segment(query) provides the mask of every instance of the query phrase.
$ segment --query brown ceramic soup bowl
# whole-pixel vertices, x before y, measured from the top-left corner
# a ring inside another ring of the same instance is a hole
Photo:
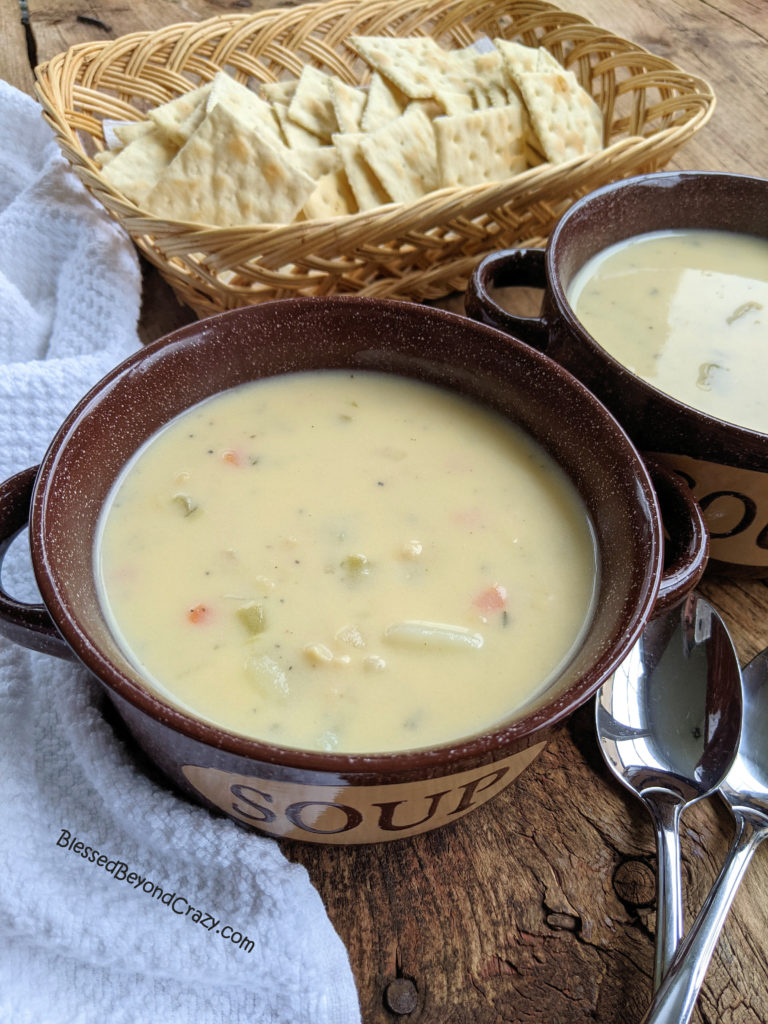
[[[44,605],[21,604],[0,590],[0,632],[28,646],[79,659],[100,680],[140,746],[185,795],[272,836],[338,844],[372,842],[408,836],[454,821],[504,788],[538,755],[554,729],[595,692],[628,652],[656,606],[679,599],[700,576],[706,557],[706,535],[688,491],[660,472],[677,534],[686,538],[665,570],[662,520],[649,471],[616,421],[583,385],[547,357],[497,331],[451,313],[388,300],[337,297],[288,299],[221,314],[173,333],[127,359],[91,391],[65,420],[38,470],[32,468],[0,484],[0,556],[27,520],[35,575]],[[519,716],[486,733],[439,747],[388,754],[351,755],[282,748],[228,732],[183,712],[153,693],[117,646],[100,607],[93,568],[94,538],[100,511],[115,479],[136,449],[174,416],[208,396],[243,382],[280,373],[323,368],[356,368],[405,375],[454,389],[501,411],[539,441],[572,478],[592,516],[600,567],[598,601],[583,642],[551,687]]]
[[[688,172],[663,172],[631,178],[600,188],[573,204],[559,220],[545,249],[509,250],[490,255],[476,267],[467,293],[466,308],[471,317],[513,334],[545,352],[579,378],[614,413],[640,450],[652,453],[689,482],[704,512],[710,535],[710,568],[720,573],[766,577],[768,573],[768,435],[715,418],[676,400],[632,373],[606,351],[581,325],[567,299],[568,289],[577,271],[595,254],[616,243],[647,232],[683,228],[718,229],[768,238],[768,180],[724,173]],[[499,302],[493,290],[507,285],[545,288],[540,317],[530,319],[510,314]]]

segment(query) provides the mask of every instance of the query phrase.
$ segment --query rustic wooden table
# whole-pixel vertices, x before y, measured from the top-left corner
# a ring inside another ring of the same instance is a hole
[[[651,993],[654,923],[654,844],[649,816],[610,777],[596,748],[590,706],[578,714],[533,766],[505,793],[451,827],[413,839],[371,847],[347,848],[283,844],[287,856],[307,867],[352,958],[365,1024],[403,1020],[433,1024],[490,1024],[509,1022],[630,1024],[641,1019]],[[710,80],[719,100],[712,120],[676,156],[673,166],[768,175],[768,4],[763,0],[563,0],[562,5]],[[0,0],[0,78],[31,92],[31,61],[46,59],[75,43],[240,10],[274,6],[265,0],[23,0]],[[768,967],[763,946],[768,933],[768,853],[760,850],[737,897],[693,1019],[743,1024],[768,1021]],[[730,819],[719,805],[710,801],[686,813],[683,825],[683,864],[687,921],[696,913],[717,873],[731,835]],[[767,582],[707,579],[701,589],[726,617],[743,663],[768,644],[768,589]],[[147,340],[193,317],[148,269],[142,329]]]

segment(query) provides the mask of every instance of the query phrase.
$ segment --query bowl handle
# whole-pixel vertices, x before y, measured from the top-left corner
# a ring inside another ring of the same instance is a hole
[[[31,500],[38,467],[35,466],[20,472],[0,484],[0,635],[32,650],[74,660],[74,654],[58,632],[44,604],[23,603],[12,598],[2,587],[2,562],[14,538],[27,525]]]
[[[489,255],[482,259],[475,268],[469,280],[465,297],[465,310],[468,316],[479,322],[496,328],[512,335],[540,351],[545,351],[547,345],[548,325],[545,317],[524,317],[515,315],[507,311],[492,298],[489,289],[493,287],[521,287],[546,288],[546,277],[545,250],[539,248],[503,250]]]
[[[649,454],[643,454],[643,459],[649,471],[661,510],[664,527],[664,569],[652,615],[656,616],[680,603],[699,582],[705,570],[709,554],[709,536],[702,512],[686,481]]]

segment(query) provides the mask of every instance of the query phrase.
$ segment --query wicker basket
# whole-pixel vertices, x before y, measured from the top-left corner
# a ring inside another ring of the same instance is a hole
[[[62,149],[87,187],[127,230],[140,250],[157,266],[181,299],[202,315],[278,297],[340,293],[425,300],[463,289],[473,266],[486,253],[513,245],[542,244],[562,210],[579,196],[611,180],[659,168],[711,115],[715,100],[709,85],[669,62],[599,28],[583,18],[535,0],[332,0],[285,10],[274,9],[251,15],[231,15],[75,46],[37,68],[37,93]],[[464,46],[483,35],[513,39],[546,49],[575,74],[605,112],[606,149],[561,165],[543,164],[500,183],[439,190],[415,201],[330,219],[223,229],[163,220],[147,214],[107,184],[92,156],[105,146],[102,121],[140,119],[146,110],[210,79],[223,67],[250,85],[298,75],[306,62],[356,85],[368,80],[369,69],[344,42],[351,34],[432,35],[445,47]]]

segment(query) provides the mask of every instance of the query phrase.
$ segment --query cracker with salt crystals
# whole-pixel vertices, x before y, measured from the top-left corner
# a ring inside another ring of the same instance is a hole
[[[113,159],[103,165],[103,176],[110,185],[139,205],[151,189],[164,169],[169,165],[179,149],[161,132],[153,125],[151,130],[137,137],[117,153]]]
[[[330,91],[339,132],[356,132],[361,130],[362,115],[368,98],[366,91],[356,86],[352,86],[333,76],[330,81]]]
[[[358,208],[355,196],[351,189],[346,173],[342,167],[323,176],[318,180],[314,190],[303,207],[303,212],[306,218],[311,219],[315,218],[323,219],[341,216],[356,212]]]
[[[439,187],[464,186],[504,180],[525,169],[523,118],[520,106],[509,105],[505,107],[491,107],[451,117],[437,117],[433,123],[436,142]]]
[[[406,202],[418,198],[437,187],[437,162],[435,138],[431,121],[421,108],[409,109],[397,119],[370,134],[364,135],[360,144],[362,154],[392,200],[399,202]]]
[[[315,180],[296,166],[295,158],[283,145],[273,145],[263,133],[246,125],[222,104],[217,104],[162,174],[145,200],[146,208],[159,217],[227,227],[258,223],[290,223],[315,189]]]
[[[431,37],[411,37],[351,36],[348,42],[372,68],[376,69],[410,99],[430,98],[440,79],[452,64],[448,53]]]
[[[369,86],[366,104],[361,119],[361,130],[367,132],[374,131],[398,117],[402,114],[409,99],[396,87],[390,83],[378,72],[374,72]]]
[[[149,117],[161,131],[165,133],[170,140],[177,145],[183,145],[197,125],[194,121],[198,114],[202,114],[197,121],[202,120],[203,102],[206,98],[211,88],[210,82],[204,85],[183,94],[168,102],[156,107],[149,111]]]
[[[553,163],[560,163],[601,149],[603,144],[603,125],[602,114],[596,103],[581,86],[572,72],[562,70],[558,73],[546,72],[523,73],[518,76],[518,81],[531,121],[532,127],[547,159]]]
[[[288,115],[292,121],[314,134],[324,141],[329,141],[332,134],[338,131],[338,123],[336,118],[330,86],[330,76],[309,65],[304,65],[297,86],[288,106]]]
[[[389,196],[367,162],[361,150],[361,144],[366,135],[362,133],[334,134],[332,141],[339,151],[350,187],[360,210],[367,210],[386,204],[391,201]]]

